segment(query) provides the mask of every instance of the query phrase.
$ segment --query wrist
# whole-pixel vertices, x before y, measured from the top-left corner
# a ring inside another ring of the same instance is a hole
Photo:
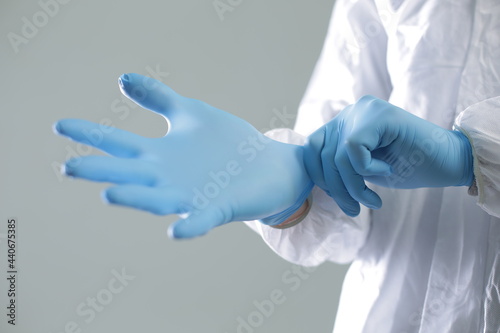
[[[308,183],[299,196],[299,197],[293,205],[282,211],[273,215],[260,219],[260,222],[267,225],[274,226],[279,225],[283,223],[288,220],[291,216],[295,214],[295,212],[299,210],[307,199],[314,185],[312,181],[309,181]]]
[[[280,224],[276,225],[270,225],[270,227],[278,229],[284,229],[289,228],[296,225],[302,221],[307,215],[310,209],[312,204],[311,201],[311,197],[308,197],[299,209],[286,220]]]

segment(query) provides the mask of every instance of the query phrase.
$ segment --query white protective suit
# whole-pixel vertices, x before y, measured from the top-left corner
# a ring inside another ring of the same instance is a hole
[[[395,190],[368,184],[384,200],[381,210],[362,209],[360,216],[353,218],[347,217],[323,191],[315,186],[312,196],[312,208],[305,219],[296,226],[282,230],[271,228],[254,221],[245,223],[260,234],[273,250],[288,261],[307,266],[317,265],[327,261],[352,264],[345,278],[334,333],[452,333],[500,332],[500,0],[337,0],[324,48],[300,107],[295,130],[273,130],[267,135],[285,142],[303,144],[304,138],[363,95],[368,94],[384,99],[422,118],[449,129],[454,125],[466,132],[473,146],[475,175],[479,192],[478,196],[469,195],[467,187],[429,188],[410,190]]]

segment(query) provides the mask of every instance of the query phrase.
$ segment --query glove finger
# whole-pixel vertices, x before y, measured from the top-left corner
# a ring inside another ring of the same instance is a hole
[[[182,199],[178,191],[171,189],[164,189],[154,188],[137,185],[119,185],[121,186],[110,187],[102,192],[102,197],[105,202],[117,205],[125,206],[149,212],[158,215],[179,214],[183,214],[189,211],[189,209]]]
[[[385,176],[391,174],[391,166],[385,162],[381,160],[372,158],[371,150],[364,145],[353,141],[349,141],[345,146],[346,151],[354,169],[359,175],[364,176]]]
[[[175,239],[183,239],[192,238],[204,235],[212,229],[225,223],[229,222],[220,208],[213,206],[204,210],[198,210],[190,214],[186,219],[182,219],[175,222],[169,227],[168,232],[169,237]]]
[[[154,166],[146,162],[133,159],[124,159],[106,156],[86,156],[68,160],[63,167],[63,172],[69,176],[100,182],[108,182],[120,184],[139,184],[149,186],[154,185],[160,178]]]
[[[54,124],[54,129],[56,133],[67,137],[73,140],[99,149],[109,154],[120,157],[133,157],[139,154],[145,140],[145,138],[140,136],[117,128],[106,126],[88,121],[79,119],[63,119]]]
[[[324,177],[324,173],[323,166],[321,158],[321,153],[324,148],[325,140],[325,127],[322,127],[313,133],[308,137],[304,146],[304,162],[306,170],[309,176],[316,185],[323,189],[327,188]]]
[[[328,144],[323,149],[321,156],[323,166],[325,183],[326,183],[326,191],[330,197],[331,196],[346,215],[351,216],[357,216],[360,211],[360,204],[350,195],[334,162],[337,149],[338,137],[336,132],[334,135],[329,139]]]
[[[375,209],[381,208],[382,202],[379,196],[373,191],[367,187],[362,176],[359,175],[354,169],[350,162],[349,157],[345,149],[339,149],[335,158],[335,163],[338,169],[343,182],[352,198],[370,208]]]
[[[172,89],[158,80],[138,74],[132,73],[124,74],[119,78],[119,83],[122,93],[140,106],[162,115],[171,120],[177,110],[188,109],[183,107],[183,104],[186,99],[182,96],[178,94]]]

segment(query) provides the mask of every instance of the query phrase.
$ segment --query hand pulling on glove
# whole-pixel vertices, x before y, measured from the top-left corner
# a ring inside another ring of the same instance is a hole
[[[467,137],[459,131],[447,130],[418,117],[387,102],[370,96],[365,96],[356,103],[347,107],[333,119],[309,136],[305,148],[304,159],[307,171],[314,182],[332,197],[347,215],[356,216],[360,210],[359,202],[373,209],[381,208],[382,202],[380,197],[365,185],[365,181],[386,187],[407,189],[425,187],[438,187],[472,185],[473,177],[473,165],[472,149]]]

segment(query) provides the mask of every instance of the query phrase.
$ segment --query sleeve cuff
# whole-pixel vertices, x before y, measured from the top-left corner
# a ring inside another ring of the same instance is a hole
[[[478,103],[471,106],[462,112],[457,118],[454,126],[467,136],[473,149],[474,167],[474,181],[468,192],[471,195],[477,196],[477,202],[479,206],[489,214],[500,218],[500,133],[497,128],[500,128],[500,97],[496,97]]]

